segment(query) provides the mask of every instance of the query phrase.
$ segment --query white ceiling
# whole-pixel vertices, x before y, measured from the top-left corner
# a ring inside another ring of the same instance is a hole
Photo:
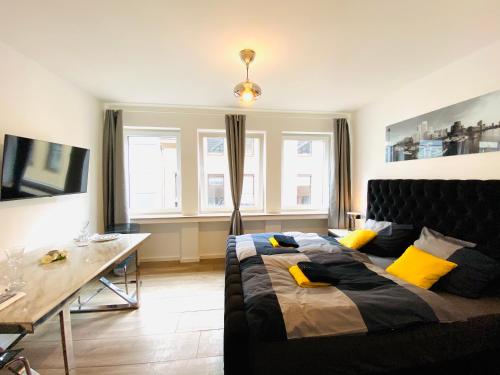
[[[107,102],[119,102],[228,107],[240,105],[232,93],[233,86],[244,78],[244,67],[237,54],[241,48],[254,48],[257,53],[255,62],[251,65],[250,78],[262,86],[263,95],[254,108],[341,111],[355,109],[380,95],[421,77],[471,52],[500,39],[500,0],[256,0],[252,1],[224,0],[187,0],[177,1],[155,0],[0,0],[0,40]]]

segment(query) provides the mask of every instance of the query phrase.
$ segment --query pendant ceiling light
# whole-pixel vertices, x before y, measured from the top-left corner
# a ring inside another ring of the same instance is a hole
[[[261,94],[261,88],[255,83],[250,81],[248,76],[249,64],[254,60],[255,56],[255,51],[249,49],[245,49],[240,51],[240,56],[241,60],[245,63],[246,67],[246,80],[240,83],[235,86],[233,91],[235,96],[240,98],[241,102],[250,103],[257,99]]]

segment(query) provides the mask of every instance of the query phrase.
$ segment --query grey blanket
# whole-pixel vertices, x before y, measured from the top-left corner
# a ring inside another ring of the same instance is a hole
[[[383,331],[401,329],[412,325],[446,323],[464,320],[463,316],[448,302],[433,292],[409,284],[387,273],[375,265],[362,253],[337,247],[333,252],[309,251],[299,253],[253,256],[240,263],[246,312],[250,331],[255,340],[266,341],[278,341],[309,337],[361,334]],[[341,281],[335,286],[320,288],[300,288],[287,269],[300,261],[311,261],[323,264]]]

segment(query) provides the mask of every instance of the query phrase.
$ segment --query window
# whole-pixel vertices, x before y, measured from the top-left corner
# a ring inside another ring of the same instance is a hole
[[[225,206],[224,195],[225,194],[224,187],[224,174],[208,174],[207,180],[207,184],[208,206],[214,208],[219,208]]]
[[[303,209],[314,210],[327,210],[329,199],[330,173],[330,147],[331,137],[327,134],[323,135],[317,134],[288,134],[283,134],[282,157],[282,209],[287,210],[299,210]]]
[[[215,211],[226,212],[231,211],[233,207],[230,186],[230,179],[227,152],[227,144],[225,133],[214,131],[199,131],[199,168],[200,212],[211,212]],[[245,149],[244,176],[241,202],[240,203],[242,210],[253,211],[262,211],[264,206],[264,177],[263,158],[264,134],[248,132],[246,136]]]
[[[255,138],[246,138],[245,151],[245,155],[248,157],[253,157],[255,154]]]
[[[311,156],[312,152],[312,141],[297,141],[297,155],[310,156]]]
[[[128,202],[130,213],[137,213],[179,212],[181,204],[180,193],[180,159],[179,132],[168,130],[141,130],[135,129],[125,129],[127,161]]]
[[[240,203],[241,207],[250,207],[255,206],[255,176],[252,174],[245,174],[244,177],[243,181],[243,185],[241,201]]]
[[[209,137],[211,138],[207,138],[207,146],[208,154],[211,155],[217,155],[221,156],[224,155],[224,146],[225,138],[223,137]]]
[[[297,177],[297,206],[307,206],[311,204],[311,186],[312,176],[310,175],[299,174]]]

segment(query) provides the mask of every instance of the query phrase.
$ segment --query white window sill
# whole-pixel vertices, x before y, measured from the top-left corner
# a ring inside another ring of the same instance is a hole
[[[131,217],[131,222],[142,224],[182,223],[195,222],[229,222],[231,215],[230,213],[214,213],[212,214],[182,215],[183,214],[165,214],[135,215]],[[327,219],[329,214],[325,211],[297,211],[293,212],[269,213],[242,213],[243,221],[254,221],[293,220],[316,219]]]

